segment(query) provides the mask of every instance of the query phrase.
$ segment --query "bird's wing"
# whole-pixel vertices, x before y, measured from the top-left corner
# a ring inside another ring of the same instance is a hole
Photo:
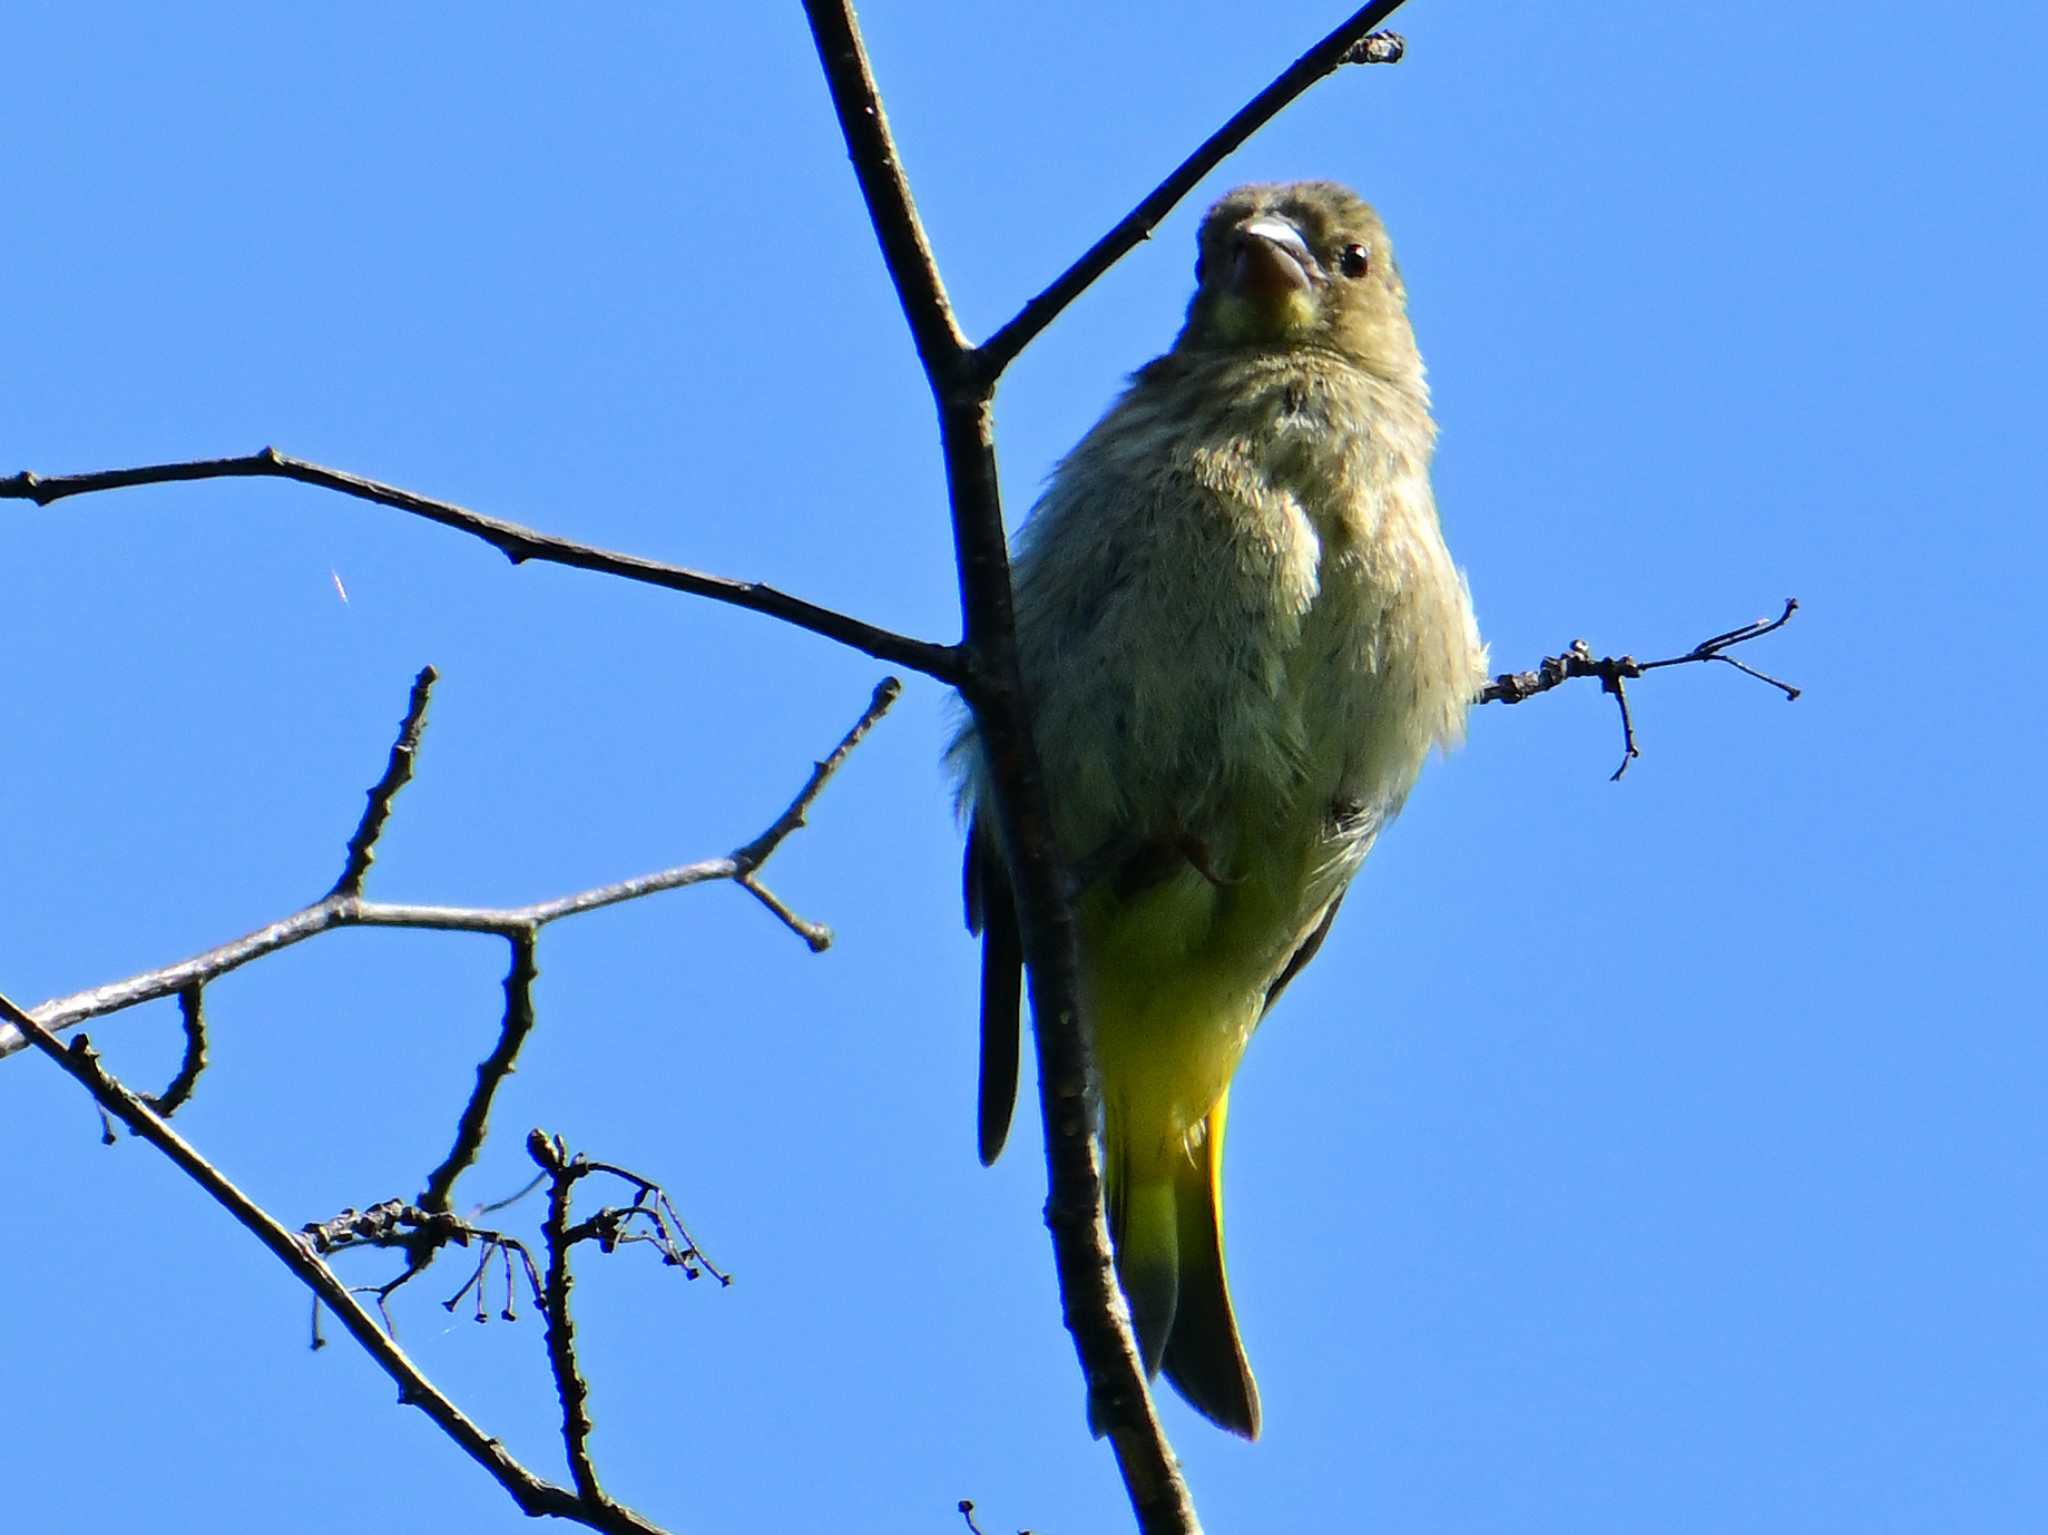
[[[1023,956],[1010,880],[994,841],[977,816],[968,833],[963,880],[968,930],[983,938],[980,1010],[980,1068],[978,1109],[978,1149],[982,1165],[992,1165],[1004,1145],[1013,1112],[1019,1077]]]
[[[1315,956],[1326,939],[1346,891],[1340,889],[1324,910],[1319,920],[1293,952],[1266,990],[1260,1017],[1262,1022],[1285,989]]]

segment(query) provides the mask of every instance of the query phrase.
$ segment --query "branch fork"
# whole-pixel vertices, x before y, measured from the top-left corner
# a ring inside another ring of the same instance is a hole
[[[1701,641],[1684,654],[1641,663],[1629,655],[1595,659],[1584,639],[1575,639],[1561,655],[1545,657],[1536,670],[1500,674],[1478,696],[1475,702],[1517,704],[1577,678],[1598,678],[1604,693],[1616,699],[1623,732],[1624,756],[1609,781],[1619,781],[1640,753],[1625,683],[1659,669],[1695,663],[1721,662],[1780,691],[1789,702],[1801,697],[1801,689],[1727,654],[1732,647],[1762,638],[1785,626],[1799,609],[1797,598],[1787,598],[1779,615],[1773,619],[1761,618]]]

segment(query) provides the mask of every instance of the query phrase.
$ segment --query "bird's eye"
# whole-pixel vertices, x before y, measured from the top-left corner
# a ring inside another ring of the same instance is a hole
[[[1370,268],[1370,259],[1368,249],[1362,245],[1354,243],[1346,246],[1340,254],[1338,265],[1343,275],[1348,278],[1356,278],[1364,276]]]

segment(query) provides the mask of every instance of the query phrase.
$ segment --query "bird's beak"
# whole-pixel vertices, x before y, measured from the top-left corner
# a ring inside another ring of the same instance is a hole
[[[1291,295],[1305,294],[1327,280],[1296,225],[1278,215],[1267,213],[1251,216],[1234,229],[1231,245],[1230,289],[1239,296],[1262,306],[1284,304]]]

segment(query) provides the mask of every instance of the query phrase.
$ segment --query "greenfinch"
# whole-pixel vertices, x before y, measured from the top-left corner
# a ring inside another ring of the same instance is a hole
[[[1142,1360],[1220,1427],[1255,1439],[1262,1412],[1226,1285],[1220,1182],[1230,1085],[1253,1031],[1324,942],[1351,878],[1410,791],[1431,748],[1456,743],[1487,668],[1465,581],[1443,543],[1429,478],[1436,429],[1401,278],[1380,217],[1351,191],[1329,182],[1244,186],[1219,200],[1200,224],[1195,292],[1173,348],[1135,373],[1120,398],[1058,467],[1015,543],[1013,574],[1020,669],[1077,920],[1082,1010],[1095,1061],[1110,1233]],[[969,825],[966,884],[969,927],[983,938],[979,1152],[992,1162],[1006,1137],[1018,1078],[1021,950],[1004,855],[987,813],[991,774],[970,721],[950,752]]]

